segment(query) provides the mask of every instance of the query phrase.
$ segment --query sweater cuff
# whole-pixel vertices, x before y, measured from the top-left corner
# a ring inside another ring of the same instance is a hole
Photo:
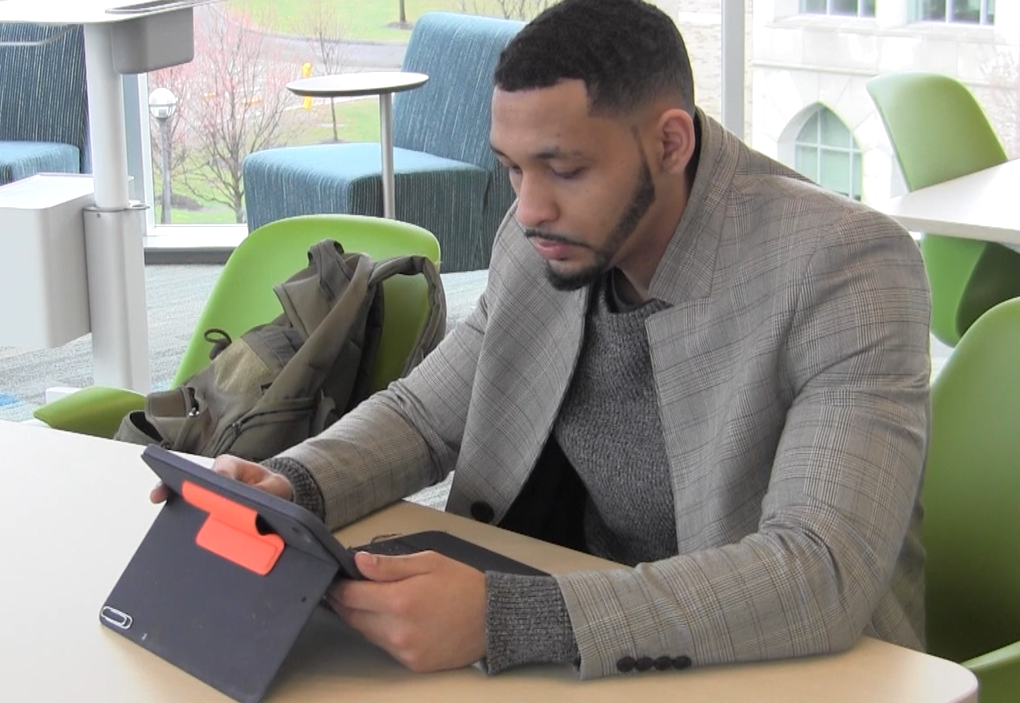
[[[292,459],[280,457],[272,457],[261,462],[261,465],[272,471],[285,477],[290,483],[293,491],[292,502],[308,510],[323,521],[325,513],[325,505],[323,495],[321,490],[311,473],[300,463]]]
[[[495,674],[510,668],[529,663],[568,663],[578,667],[580,656],[563,596],[555,579],[549,576],[525,576],[487,571],[486,657],[480,665],[488,674]]]

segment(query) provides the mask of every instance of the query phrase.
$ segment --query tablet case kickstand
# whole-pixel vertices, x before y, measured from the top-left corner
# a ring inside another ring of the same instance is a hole
[[[241,703],[260,702],[291,647],[337,573],[337,563],[295,546],[293,534],[286,539],[268,529],[255,509],[234,502],[194,483],[185,482],[179,492],[171,495],[100,611],[100,620],[106,626]]]

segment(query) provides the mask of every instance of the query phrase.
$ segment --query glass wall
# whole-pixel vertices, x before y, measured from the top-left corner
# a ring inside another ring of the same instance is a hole
[[[288,93],[286,83],[302,77],[360,71],[398,70],[415,18],[428,11],[447,11],[527,19],[553,4],[556,0],[395,0],[391,2],[364,2],[360,0],[233,0],[195,9],[196,57],[188,64],[147,75],[148,96],[174,95],[173,111],[152,112],[150,141],[155,222],[159,224],[244,224],[242,164],[248,153],[281,146],[378,141],[380,137],[378,103],[375,97],[334,101],[302,99]]]
[[[354,0],[228,0],[196,11],[196,61],[188,65],[148,75],[143,99],[157,88],[169,88],[178,100],[172,116],[150,119],[151,174],[156,222],[164,221],[163,200],[170,202],[167,219],[173,224],[230,224],[244,228],[244,186],[239,167],[247,153],[276,146],[379,140],[378,109],[375,97],[329,103],[299,99],[286,92],[285,83],[301,76],[399,68],[413,23],[424,11],[439,10],[529,19],[556,0],[395,0],[389,3]],[[903,190],[894,159],[864,86],[870,76],[894,70],[934,71],[957,77],[972,89],[1012,157],[1020,154],[1020,2],[996,4],[995,0],[746,0],[746,140],[754,147],[808,173],[848,196],[867,200],[887,197]],[[687,41],[694,67],[699,104],[717,119],[720,115],[721,0],[653,0],[676,20]],[[806,124],[802,117],[814,104],[827,106]],[[163,190],[163,170],[168,170],[170,189]]]

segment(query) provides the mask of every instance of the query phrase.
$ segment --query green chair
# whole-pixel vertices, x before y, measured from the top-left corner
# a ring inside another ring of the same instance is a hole
[[[908,187],[911,191],[937,184],[1003,163],[1007,160],[1006,153],[981,108],[966,87],[949,76],[909,72],[884,75],[869,80],[866,86],[879,112]],[[929,279],[932,299],[932,332],[943,343],[953,347],[979,316],[998,303],[1020,295],[1020,253],[998,244],[925,233],[921,240],[921,249]]]
[[[212,327],[224,330],[234,339],[256,325],[268,322],[283,311],[272,288],[306,265],[308,248],[329,237],[338,240],[346,250],[366,253],[378,260],[399,255],[414,254],[426,256],[439,266],[440,250],[437,239],[425,229],[399,221],[352,215],[311,215],[275,221],[250,233],[229,258],[198,321],[170,387],[177,386],[208,364],[212,344],[203,334]],[[384,281],[385,316],[377,361],[371,385],[373,391],[381,390],[397,378],[428,312],[427,285],[422,276],[396,276]],[[37,409],[35,417],[54,428],[111,438],[126,413],[144,408],[144,396],[128,390],[93,386]]]
[[[1020,702],[1020,473],[1020,364],[1016,358],[1020,343],[1020,299],[1012,299],[993,308],[975,322],[965,334],[932,384],[932,426],[922,497],[925,513],[922,536],[927,555],[926,574],[927,641],[929,653],[964,664],[979,677],[981,703]]]

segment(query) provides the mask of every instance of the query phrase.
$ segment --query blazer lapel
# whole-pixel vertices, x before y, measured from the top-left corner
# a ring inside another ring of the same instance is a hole
[[[504,292],[502,299],[516,310],[510,316],[497,304],[492,311],[484,345],[479,360],[471,408],[447,509],[462,514],[472,514],[472,504],[483,499],[491,509],[491,522],[498,522],[521,490],[550,435],[580,353],[590,288],[567,293],[553,290],[542,278],[536,276],[514,292]]]

